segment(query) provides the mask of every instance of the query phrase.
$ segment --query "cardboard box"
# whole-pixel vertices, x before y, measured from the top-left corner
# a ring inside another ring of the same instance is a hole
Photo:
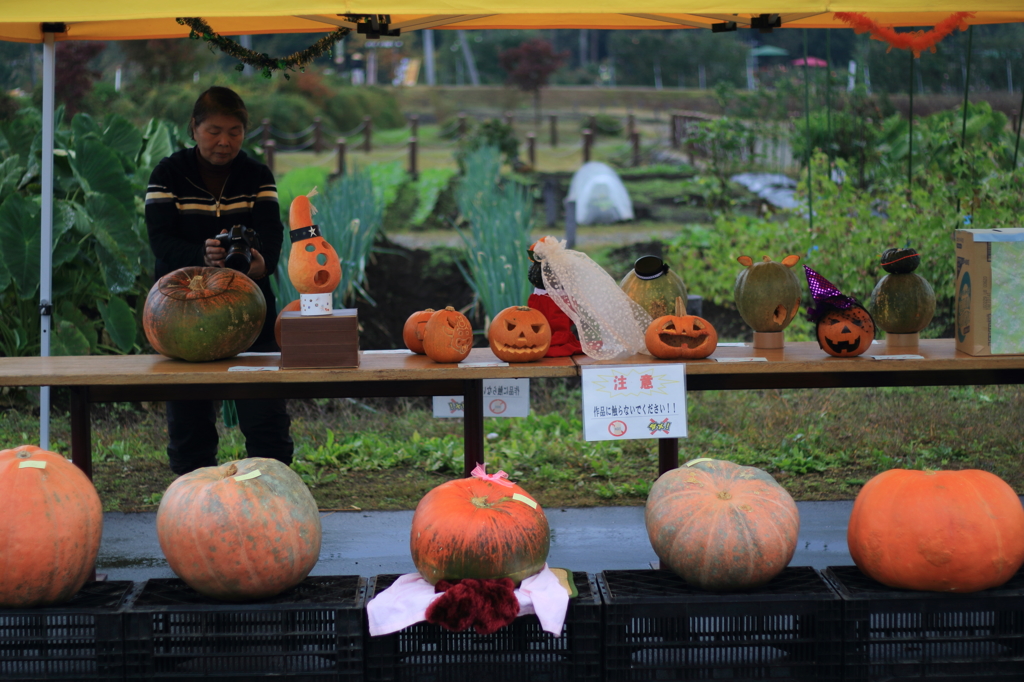
[[[304,316],[298,311],[289,311],[282,314],[281,323],[281,368],[326,368],[359,367],[359,344],[357,311],[353,309],[332,310],[331,315]]]
[[[975,356],[992,355],[1024,354],[1024,228],[1006,228],[1002,229],[975,229],[955,230],[956,265],[956,349]]]

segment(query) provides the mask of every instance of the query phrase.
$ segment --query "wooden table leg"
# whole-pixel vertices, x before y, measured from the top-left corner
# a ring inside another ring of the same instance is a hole
[[[662,438],[658,440],[659,462],[659,476],[673,469],[678,468],[679,464],[678,460],[679,444],[678,438]]]
[[[484,436],[483,379],[478,379],[463,380],[464,388],[464,476],[469,477],[473,468],[479,463],[484,464]]]
[[[91,408],[89,400],[89,389],[85,386],[69,386],[71,396],[70,405],[71,435],[71,461],[82,470],[91,481],[92,477],[91,438]]]

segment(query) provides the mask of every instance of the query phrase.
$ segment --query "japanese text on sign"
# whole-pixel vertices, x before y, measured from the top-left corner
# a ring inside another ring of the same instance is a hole
[[[584,429],[586,441],[685,437],[687,433],[685,392],[685,364],[666,364],[662,365],[610,366],[584,367],[582,372]]]
[[[482,389],[484,412],[484,417],[525,417],[529,415],[530,406],[529,399],[529,379],[484,379]],[[433,396],[433,410],[435,418],[461,418],[465,416],[465,402],[463,396]]]

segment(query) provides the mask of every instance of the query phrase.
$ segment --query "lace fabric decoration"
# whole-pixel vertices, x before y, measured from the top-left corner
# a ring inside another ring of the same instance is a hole
[[[626,295],[615,281],[603,268],[582,252],[565,249],[565,242],[548,236],[534,244],[535,259],[540,262],[543,281],[548,295],[576,326],[584,353],[598,360],[621,360],[638,353],[648,354],[644,336],[652,318],[642,307]]]

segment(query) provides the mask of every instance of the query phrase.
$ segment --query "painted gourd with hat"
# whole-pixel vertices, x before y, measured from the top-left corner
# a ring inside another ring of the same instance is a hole
[[[881,255],[881,264],[886,273],[877,283],[871,293],[868,308],[879,327],[890,334],[916,334],[928,326],[934,316],[936,308],[935,292],[929,282],[915,272],[920,262],[920,257],[916,250],[908,247],[903,249],[889,248]]]
[[[302,315],[330,314],[332,310],[331,295],[340,283],[342,274],[339,256],[333,247],[323,238],[319,226],[314,224],[312,216],[317,212],[309,199],[317,194],[315,187],[309,194],[296,197],[290,205],[289,220],[291,247],[287,263],[289,279],[300,295]]]
[[[823,351],[830,355],[838,357],[850,357],[863,354],[871,345],[875,336],[875,322],[867,310],[857,302],[854,297],[844,295],[837,287],[805,264],[804,268],[814,304],[808,311],[808,318],[816,324],[816,333],[819,345]]]
[[[637,259],[632,270],[624,276],[619,285],[629,297],[643,308],[653,318],[676,314],[678,308],[677,300],[681,300],[684,314],[687,300],[687,289],[681,277],[670,269],[660,257],[649,255]]]

